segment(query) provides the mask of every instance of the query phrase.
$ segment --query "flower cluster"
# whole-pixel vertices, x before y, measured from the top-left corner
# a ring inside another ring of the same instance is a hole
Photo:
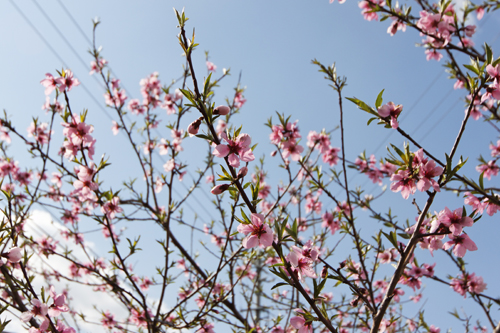
[[[454,291],[465,297],[467,292],[476,294],[481,293],[486,289],[486,283],[484,283],[483,278],[472,273],[473,274],[460,274],[457,278],[453,278],[450,285]]]
[[[74,87],[80,84],[79,80],[73,77],[72,71],[68,69],[63,70],[60,77],[56,78],[51,74],[49,73],[46,74],[46,78],[40,82],[45,88],[45,95],[50,95],[56,88],[59,92],[70,91]]]
[[[366,174],[372,181],[374,183],[382,184],[382,178],[394,174],[397,170],[397,166],[388,162],[380,162],[378,168],[376,165],[377,162],[375,157],[373,154],[367,159],[365,155],[363,154],[357,158],[354,163],[360,172]]]
[[[78,152],[88,151],[88,156],[92,161],[95,150],[95,146],[96,140],[90,135],[94,130],[94,126],[86,124],[82,118],[76,115],[72,115],[67,122],[60,123],[64,127],[63,132],[65,140],[61,149],[60,154],[64,155],[65,158],[72,160],[77,156]]]
[[[423,192],[428,190],[432,187],[435,191],[439,192],[440,190],[439,184],[432,178],[442,175],[443,168],[436,165],[434,161],[424,157],[423,149],[420,149],[411,155],[413,156],[411,165],[398,169],[397,173],[393,174],[390,180],[393,182],[390,187],[393,192],[399,192],[400,190],[404,199],[408,199],[409,195],[415,193],[417,189]]]

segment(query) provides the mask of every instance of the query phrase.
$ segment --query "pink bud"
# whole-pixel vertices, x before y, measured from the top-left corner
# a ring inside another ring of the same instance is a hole
[[[215,108],[213,114],[217,115],[218,114],[222,115],[226,115],[230,112],[230,108],[228,106],[224,106],[222,105]]]
[[[237,175],[238,180],[239,179],[244,177],[244,175],[245,177],[248,171],[248,168],[246,167],[242,167],[239,171]]]
[[[222,184],[214,187],[211,191],[211,193],[217,195],[222,193],[227,190],[230,186],[230,184]]]
[[[323,268],[321,272],[321,278],[323,278],[323,279],[327,277],[328,272],[328,268],[325,264],[325,266],[323,266]]]
[[[187,131],[191,137],[197,134],[199,130],[199,128],[201,124],[201,119],[197,119],[194,121],[188,126]]]
[[[20,261],[21,260],[23,256],[21,252],[21,249],[17,247],[11,248],[7,255],[7,257],[8,261],[12,263],[16,263]]]
[[[272,157],[276,156],[277,152],[276,150],[274,151],[272,151],[270,155],[272,156],[270,157]]]

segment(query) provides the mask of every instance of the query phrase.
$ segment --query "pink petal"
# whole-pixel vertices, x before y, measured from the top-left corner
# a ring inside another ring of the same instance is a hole
[[[230,150],[228,146],[226,145],[220,144],[214,149],[213,153],[215,156],[223,158],[224,157],[228,155]]]

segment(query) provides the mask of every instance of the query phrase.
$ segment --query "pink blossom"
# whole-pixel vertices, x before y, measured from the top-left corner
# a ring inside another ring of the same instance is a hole
[[[429,333],[440,333],[440,328],[436,327],[433,325],[431,325],[429,329]]]
[[[500,64],[498,64],[495,66],[493,67],[490,63],[488,66],[487,64],[486,70],[492,80],[500,81]]]
[[[113,120],[112,123],[112,129],[113,135],[117,135],[119,132],[120,127],[117,122]]]
[[[340,229],[340,225],[339,221],[334,219],[334,214],[333,214],[329,212],[325,212],[322,216],[322,228],[329,228],[332,235],[335,234],[336,231]]]
[[[397,129],[399,125],[397,121],[397,119],[402,111],[403,107],[402,105],[396,105],[392,102],[390,102],[378,108],[378,112],[381,118],[386,118],[390,116],[390,122],[391,126],[393,129]]]
[[[468,276],[466,273],[465,278],[463,274],[460,274],[457,278],[453,278],[450,283],[450,287],[456,292],[465,297],[466,297],[468,286],[467,287],[468,281]]]
[[[410,296],[410,298],[414,303],[418,303],[422,297],[422,294],[415,294],[414,296]]]
[[[243,96],[241,92],[237,92],[235,95],[234,100],[234,104],[236,108],[241,108],[244,104],[246,101]]]
[[[140,104],[140,101],[137,99],[133,99],[129,101],[128,108],[131,112],[131,113],[136,115],[143,114],[146,112],[146,106]]]
[[[283,150],[282,155],[285,159],[289,157],[294,161],[298,161],[301,157],[301,153],[303,152],[304,148],[296,143],[295,141],[290,141],[283,142]]]
[[[443,245],[443,249],[446,250],[450,249],[453,246],[455,246],[453,250],[454,255],[461,258],[464,256],[467,250],[471,251],[475,251],[478,249],[476,244],[471,240],[467,234],[463,234],[459,236],[455,236],[450,233],[449,238],[452,240],[447,242]]]
[[[417,188],[414,181],[411,177],[409,170],[399,170],[397,174],[392,175],[390,180],[393,182],[390,187],[393,192],[397,192],[401,191],[401,193],[404,199],[408,199],[409,195],[415,193]]]
[[[319,196],[315,196],[310,195],[306,196],[306,205],[305,207],[306,213],[315,212],[316,214],[320,214],[322,209],[322,204],[320,200],[319,202]]]
[[[290,319],[290,323],[296,330],[297,328],[297,333],[312,333],[313,331],[312,326],[312,322],[308,322],[306,323],[305,319],[301,316],[295,316]]]
[[[389,27],[388,26],[387,33],[390,34],[392,36],[394,36],[398,30],[402,30],[400,31],[404,32],[406,31],[406,24],[402,21],[396,17],[391,17],[391,18],[393,21]]]
[[[39,299],[34,298],[30,301],[33,306],[32,310],[21,313],[20,318],[22,321],[26,322],[30,321],[34,317],[42,321],[42,324],[40,325],[40,329],[44,330],[48,328],[49,322],[48,318],[46,317],[48,313],[48,306],[40,301]]]
[[[69,311],[69,308],[66,303],[66,296],[63,292],[63,294],[58,294],[56,295],[54,286],[50,286],[49,293],[53,301],[53,304],[49,307],[48,312],[49,316],[51,317],[55,317],[60,316],[61,312],[65,312]]]
[[[214,325],[211,323],[204,322],[201,326],[196,332],[197,333],[215,333],[214,329],[213,331]]]
[[[93,177],[95,173],[94,163],[91,162],[88,167],[81,165],[78,174],[78,180],[74,181],[73,185],[75,189],[75,194],[77,194],[83,199],[89,199],[93,198],[93,191],[98,190],[98,184],[93,181]]]
[[[425,52],[426,56],[427,54],[426,58],[428,61],[434,59],[432,60],[440,61],[443,56],[442,54],[438,52],[434,49],[426,49]]]
[[[491,156],[495,158],[496,157],[500,157],[500,140],[498,140],[496,145],[495,146],[492,142],[489,146],[489,147],[491,151]]]
[[[483,201],[484,204],[487,204],[486,211],[489,216],[493,216],[499,209],[500,211],[500,206],[492,202],[487,198],[486,197]],[[497,199],[498,201],[498,197],[497,195]]]
[[[378,14],[372,10],[377,6],[377,4],[383,5],[385,3],[384,1],[370,0],[362,0],[358,5],[358,7],[362,9],[362,14],[365,20],[370,21],[374,20],[378,20]]]
[[[105,100],[106,105],[118,108],[122,107],[125,103],[125,101],[128,97],[126,95],[124,90],[120,89],[114,89],[109,91],[108,91],[104,94]]]
[[[67,327],[61,320],[57,320],[56,327],[56,329],[58,333],[76,333],[76,331],[75,329],[71,327]]]
[[[175,100],[175,96],[173,96],[169,94],[165,94],[164,98],[164,102],[161,106],[162,108],[166,110],[167,115],[171,115],[176,113],[176,107]]]
[[[95,61],[91,61],[90,65],[91,69],[91,72],[90,70],[89,75],[93,75],[95,73],[101,73],[102,70],[107,63],[107,62],[105,59],[101,58],[99,58],[97,62]]]
[[[466,226],[470,227],[474,224],[473,219],[467,216],[462,216],[462,208],[456,208],[453,212],[446,206],[445,209],[437,214],[436,215],[437,218],[432,223],[430,231],[431,233],[435,232],[442,226],[449,229],[454,236],[459,236],[462,232],[462,228]]]
[[[476,168],[477,171],[481,173],[490,181],[492,176],[497,176],[498,172],[499,172],[500,168],[497,164],[496,166],[496,160],[492,160],[484,164],[478,165]]]
[[[486,283],[484,283],[483,278],[479,276],[477,276],[473,273],[468,276],[467,288],[470,293],[477,293],[475,294],[482,293],[486,288]]]
[[[117,323],[114,319],[114,315],[112,314],[108,311],[102,313],[103,317],[101,320],[101,322],[104,327],[105,328],[109,330],[113,329]]]
[[[285,333],[285,330],[279,325],[274,327],[273,327],[271,331],[269,332],[272,333]]]
[[[9,133],[8,134],[8,129],[0,125],[0,140],[10,144],[11,143],[11,139]]]
[[[46,78],[40,81],[42,82],[40,82],[45,88],[45,95],[49,95],[56,89],[58,82],[53,76],[52,74],[48,73],[46,73]]]
[[[208,71],[215,72],[217,67],[216,65],[215,65],[211,62],[207,61],[206,63],[207,69]]]
[[[475,34],[476,30],[476,26],[474,25],[469,25],[464,28],[464,31],[467,37],[471,37]]]
[[[464,48],[470,48],[474,46],[475,45],[473,41],[470,39],[463,37],[461,41],[461,42],[458,43],[458,46],[460,46]]]
[[[252,280],[257,276],[256,272],[251,270],[251,264],[247,263],[249,264],[244,264],[240,266],[236,267],[235,272],[236,275],[242,277],[246,277]]]
[[[337,164],[339,160],[338,154],[340,150],[340,148],[334,147],[329,147],[322,155],[322,159],[324,163],[326,163],[331,167]]]
[[[54,131],[48,131],[48,123],[35,124],[33,121],[27,129],[28,133],[28,137],[34,137],[37,142],[42,146],[50,141],[50,138]]]
[[[246,248],[252,248],[258,245],[261,245],[265,247],[272,245],[274,238],[273,232],[269,226],[265,223],[264,219],[264,215],[260,214],[252,213],[251,216],[251,224],[240,224],[237,229],[239,233],[243,233],[247,237],[243,240],[242,245]]]
[[[58,241],[54,241],[51,237],[47,236],[46,237],[38,238],[36,242],[38,246],[40,254],[44,254],[47,258],[49,254],[53,254],[55,252]]]
[[[456,82],[455,82],[453,87],[455,90],[464,88],[464,82],[462,80],[458,79],[457,80]]]
[[[142,291],[146,291],[148,290],[150,285],[153,285],[153,282],[147,277],[143,277],[140,284],[140,288]]]
[[[295,272],[300,280],[302,280],[305,275],[314,279],[318,277],[317,276],[313,268],[314,261],[311,257],[305,256],[302,252],[302,250],[294,246],[293,245],[292,251],[288,254],[286,258],[290,263],[294,272]]]
[[[481,214],[482,214],[488,203],[482,202],[475,196],[470,192],[465,192],[464,204],[472,206],[472,208]]]
[[[483,7],[477,7],[476,9],[477,19],[480,20],[483,18],[485,11]]]
[[[160,96],[163,92],[160,80],[158,78],[159,75],[156,71],[145,78],[140,80],[141,89],[141,93],[144,98],[143,105],[147,107],[149,106],[155,108],[159,106],[161,102]]]
[[[308,135],[308,140],[307,145],[309,148],[313,148],[313,147],[318,150],[322,153],[326,153],[330,148],[330,142],[331,144],[329,137],[326,133],[324,129],[322,132],[318,134],[318,133],[314,131],[310,131]]]
[[[437,164],[432,160],[428,160],[427,162],[420,164],[418,178],[419,176],[419,180],[416,185],[418,190],[423,192],[428,190],[432,186],[435,191],[440,192],[440,188],[438,183],[432,178],[440,176],[443,172],[443,168],[435,165]]]
[[[105,203],[101,208],[101,212],[107,216],[107,218],[111,220],[115,218],[115,214],[123,212],[123,210],[119,205],[119,197],[114,197]]]
[[[147,321],[145,311],[138,312],[135,308],[131,310],[130,322],[139,328],[147,328]],[[151,318],[152,314],[152,313],[148,309],[148,313]]]
[[[80,84],[79,80],[75,78],[73,78],[73,72],[67,69],[63,72],[63,76],[57,79],[56,80],[57,83],[59,87],[59,90],[62,91],[67,90],[68,92],[73,88],[71,87],[77,86]]]
[[[238,135],[235,139],[229,139],[225,132],[220,135],[228,143],[227,145],[221,144],[217,145],[213,152],[214,155],[222,158],[227,156],[229,164],[233,167],[239,168],[240,164],[240,160],[245,162],[249,162],[254,160],[255,158],[251,149],[251,137],[247,134],[242,134]]]
[[[377,256],[380,261],[381,265],[382,264],[392,263],[394,261],[398,254],[397,250],[394,248],[386,250],[384,252],[380,252]]]
[[[224,120],[219,119],[216,128],[217,135],[219,135],[219,136],[226,130],[227,126],[227,125]]]

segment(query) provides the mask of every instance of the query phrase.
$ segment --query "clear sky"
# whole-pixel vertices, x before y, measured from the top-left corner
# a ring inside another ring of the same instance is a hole
[[[196,41],[200,44],[194,58],[199,75],[206,75],[204,51],[209,51],[210,60],[217,66],[217,75],[222,75],[222,68],[231,68],[231,74],[216,91],[216,104],[223,104],[226,96],[232,96],[240,73],[247,101],[240,114],[235,118],[259,145],[255,153],[256,157],[267,155],[274,149],[268,142],[269,129],[262,124],[277,111],[299,120],[299,126],[305,138],[309,130],[334,129],[339,123],[336,96],[311,61],[316,58],[325,64],[336,63],[339,74],[347,77],[346,97],[355,96],[373,105],[379,91],[385,88],[384,101],[392,101],[405,107],[399,125],[432,152],[444,159],[444,153],[449,152],[464,113],[463,92],[453,91],[453,82],[448,79],[441,62],[426,61],[423,49],[414,46],[422,40],[415,31],[399,32],[392,38],[386,31],[390,22],[368,22],[363,20],[356,2],[351,0],[342,5],[319,1],[73,1],[51,0],[39,1],[30,0],[20,1],[0,1],[0,64],[2,79],[0,83],[0,105],[12,118],[14,125],[21,129],[27,128],[33,116],[43,117],[44,90],[40,83],[46,73],[65,67],[70,68],[82,83],[70,95],[73,107],[78,111],[89,109],[89,122],[94,125],[97,142],[96,157],[106,153],[114,165],[123,165],[123,169],[106,174],[106,183],[119,185],[123,177],[129,177],[129,156],[119,147],[123,136],[111,134],[111,111],[104,107],[103,88],[89,73],[92,20],[98,16],[102,22],[97,29],[97,45],[103,45],[102,56],[106,59],[131,98],[139,98],[139,80],[156,71],[165,84],[182,75],[183,60],[177,40],[177,23],[172,7],[186,11],[189,30],[196,27]],[[384,156],[389,142],[401,147],[404,140],[395,133],[374,124],[366,126],[369,116],[345,100],[348,159],[354,160],[363,150],[380,158]],[[488,283],[488,292],[494,296],[499,294],[500,288],[495,282],[500,272],[500,261],[496,247],[498,231],[497,220],[485,219],[469,233],[479,246],[478,253],[468,253],[465,258]],[[433,291],[426,304],[429,322],[444,329],[450,327],[460,331],[461,324],[440,309],[452,310],[451,300],[460,309],[463,299],[459,295],[430,281],[425,281],[426,288]],[[488,143],[496,140],[495,132],[480,121],[471,123],[459,153],[470,155],[466,170],[474,170],[477,154],[489,155]],[[474,23],[479,26],[474,40],[478,45],[488,41],[497,57],[500,53],[499,31],[500,15]],[[393,210],[404,220],[413,220],[416,214],[410,200],[404,202],[399,194],[388,193],[377,205],[383,211],[388,203],[397,203]],[[356,176],[352,181],[372,191],[375,187],[363,176]],[[468,315],[480,313],[476,306],[464,301]],[[438,199],[433,209],[440,210],[452,199]],[[195,150],[196,142],[185,139],[185,151]],[[278,168],[268,165],[271,177],[281,178]],[[206,203],[210,197],[200,193],[194,205]],[[23,163],[31,163],[27,154],[14,154]],[[444,260],[445,256],[438,253],[434,258],[423,256],[430,262]],[[193,153],[185,159],[196,166],[197,155]],[[333,136],[332,145],[340,146],[339,135]],[[464,203],[461,199],[452,203],[456,209]],[[445,270],[438,267],[437,272],[444,276]],[[468,59],[458,57],[462,63],[468,63]],[[471,171],[472,178],[479,175]]]

